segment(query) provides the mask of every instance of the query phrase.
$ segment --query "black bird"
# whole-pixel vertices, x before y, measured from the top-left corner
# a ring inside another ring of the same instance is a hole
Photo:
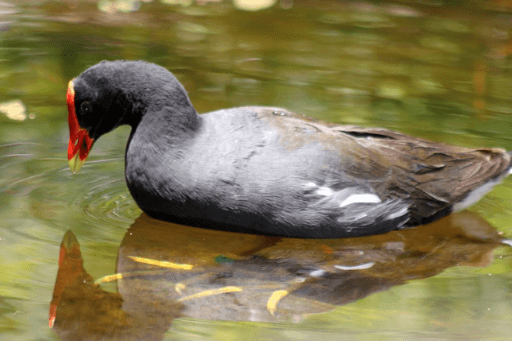
[[[76,173],[85,161],[94,142],[102,135],[125,123],[133,127],[127,144],[125,176],[129,190],[141,209],[154,218],[205,228],[290,237],[317,238],[349,237],[376,234],[426,223],[470,206],[511,172],[511,154],[501,149],[473,149],[444,145],[384,129],[334,125],[313,120],[281,108],[265,107],[243,107],[220,110],[200,115],[195,110],[185,90],[171,72],[157,65],[141,61],[104,61],[88,69],[69,83],[67,95],[70,133],[68,156],[71,170]]]

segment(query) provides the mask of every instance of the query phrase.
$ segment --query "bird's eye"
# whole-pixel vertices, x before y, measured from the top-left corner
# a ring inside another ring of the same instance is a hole
[[[82,115],[83,114],[89,114],[92,110],[92,104],[91,106],[90,102],[84,101],[86,102],[82,102],[80,107]]]

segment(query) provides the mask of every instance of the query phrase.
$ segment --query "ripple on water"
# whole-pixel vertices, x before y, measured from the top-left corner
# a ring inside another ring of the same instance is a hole
[[[104,177],[92,183],[89,184],[87,191],[82,193],[74,198],[72,204],[76,210],[85,213],[90,220],[98,223],[102,223],[106,225],[121,225],[125,227],[133,221],[140,213],[140,211],[134,202],[125,184],[124,178],[118,179],[113,179]]]
[[[52,148],[45,144],[31,143],[0,145],[0,193],[5,194],[1,196],[0,202],[5,210],[10,210],[10,218],[30,219],[25,213],[29,212],[30,216],[46,222],[58,229],[79,229],[87,227],[108,231],[114,227],[126,229],[141,212],[133,200],[126,186],[124,178],[124,163],[119,155],[119,151],[100,152],[90,158],[79,174],[73,174],[68,168],[65,151],[62,146]]]

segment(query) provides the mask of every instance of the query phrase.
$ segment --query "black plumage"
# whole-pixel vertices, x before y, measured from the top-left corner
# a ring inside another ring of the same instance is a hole
[[[281,108],[261,107],[246,107],[227,109],[198,115],[181,85],[169,71],[154,64],[137,61],[101,62],[88,69],[72,82],[68,91],[71,121],[74,113],[80,128],[84,129],[93,141],[122,124],[131,125],[132,129],[126,151],[126,180],[131,193],[142,210],[156,218],[195,226],[234,231],[293,237],[326,238],[368,235],[423,224],[470,205],[510,172],[511,155],[500,149],[472,149],[443,145],[388,130],[334,125],[316,121]]]

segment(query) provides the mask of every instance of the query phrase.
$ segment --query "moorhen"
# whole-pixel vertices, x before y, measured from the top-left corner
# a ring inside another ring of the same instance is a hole
[[[157,65],[141,61],[104,61],[91,67],[69,83],[67,94],[70,135],[68,157],[71,170],[76,173],[85,161],[94,142],[102,135],[125,123],[132,127],[126,150],[125,173],[128,188],[139,207],[150,216],[159,219],[198,227],[277,236],[309,238],[331,238],[370,235],[427,223],[471,205],[511,172],[511,153],[501,149],[473,149],[446,145],[417,138],[384,129],[334,125],[314,120],[280,108],[255,106],[226,109],[198,115],[190,101],[186,91],[170,71]]]

